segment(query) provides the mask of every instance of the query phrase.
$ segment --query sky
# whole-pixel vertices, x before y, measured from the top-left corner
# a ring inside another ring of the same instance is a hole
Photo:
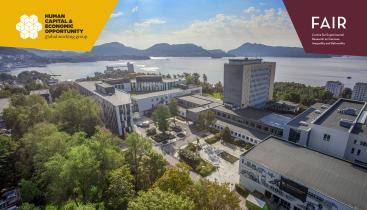
[[[246,42],[259,43],[276,46],[293,46],[297,47],[301,46],[300,42],[285,8],[282,0],[120,0],[99,38],[96,44],[101,44],[109,42],[120,42],[126,45],[140,49],[145,49],[157,43],[181,44],[186,43],[192,43],[203,47],[206,49],[219,49],[228,50],[236,48]]]

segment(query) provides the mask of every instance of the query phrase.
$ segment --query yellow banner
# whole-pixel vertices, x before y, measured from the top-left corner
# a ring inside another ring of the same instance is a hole
[[[119,0],[57,0],[7,0],[2,2],[0,15],[2,22],[0,37],[0,46],[62,50],[66,50],[87,51],[91,50],[95,42],[114,9]]]

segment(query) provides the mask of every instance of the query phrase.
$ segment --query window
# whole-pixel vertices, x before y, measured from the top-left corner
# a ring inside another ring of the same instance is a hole
[[[353,154],[355,149],[353,147],[351,150],[351,154]]]
[[[359,148],[357,151],[357,156],[359,156],[361,151]]]
[[[328,134],[324,134],[323,140],[326,141],[330,141],[330,135]]]
[[[354,144],[357,144],[357,140],[354,140]]]

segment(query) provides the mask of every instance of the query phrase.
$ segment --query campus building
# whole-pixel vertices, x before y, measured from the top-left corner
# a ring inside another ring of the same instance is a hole
[[[184,85],[186,86],[179,86],[182,88],[176,88],[168,90],[163,91],[159,91],[148,93],[133,95],[132,97],[132,101],[134,105],[133,112],[137,112],[141,115],[147,114],[152,112],[154,108],[161,104],[167,104],[174,98],[175,98],[188,95],[198,94],[202,95],[202,87],[196,86],[190,86]]]
[[[271,137],[241,155],[240,160],[239,172],[240,176],[240,185],[253,192],[257,191],[264,195],[265,199],[270,205],[270,209],[281,206],[285,209],[296,210],[340,210],[365,209],[367,205],[367,185],[365,184],[367,177],[366,169],[357,166],[347,161],[336,158],[304,147],[293,143]]]
[[[315,104],[305,111],[291,120],[287,125],[284,131],[283,139],[287,140],[326,154],[339,158],[348,160],[360,165],[367,166],[367,102],[356,101],[345,99],[340,99],[332,105]]]
[[[169,90],[179,87],[181,85],[185,85],[186,82],[184,78],[164,78],[160,75],[137,75],[131,78],[127,77],[121,78],[116,78],[106,79],[102,81],[106,83],[112,85],[117,89],[122,90],[128,92],[151,92]]]
[[[115,89],[114,86],[104,83],[100,81],[86,81],[84,82],[78,82],[76,83],[78,87],[81,94],[94,97],[97,102],[101,107],[101,117],[105,124],[112,132],[122,135],[128,132],[132,131],[133,120],[132,113],[132,102],[129,94],[125,92]]]
[[[352,99],[355,100],[363,101],[367,102],[367,83],[363,83],[359,82],[360,83],[356,83],[354,86],[352,94]]]
[[[337,97],[341,96],[342,92],[344,88],[344,84],[339,81],[327,81],[325,88],[328,91],[332,93],[334,97],[339,98]]]
[[[247,58],[243,59],[229,59],[229,62],[224,64],[224,104],[225,104],[235,109],[250,107],[263,107],[268,101],[272,100],[273,96],[274,81],[275,71],[276,62],[263,62],[262,59],[250,59]]]

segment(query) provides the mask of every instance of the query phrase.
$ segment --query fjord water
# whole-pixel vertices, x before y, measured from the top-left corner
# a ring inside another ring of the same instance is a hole
[[[276,62],[276,73],[275,80],[280,81],[297,82],[315,86],[323,86],[329,80],[338,80],[342,82],[348,87],[353,87],[355,82],[367,82],[367,59],[364,57],[346,57],[324,58],[276,58],[271,57],[262,59],[265,61],[272,61]],[[228,58],[222,58],[220,59],[188,57],[184,58],[172,58],[174,57],[164,58],[160,57],[149,60],[142,60],[134,61],[136,72],[159,72],[163,74],[180,74],[184,72],[192,73],[207,74],[209,82],[223,81],[223,64],[228,61]],[[95,72],[104,72],[106,64],[125,62],[127,61],[102,61],[98,62],[74,63],[64,63],[52,64],[45,67],[37,67],[17,69],[10,73],[17,74],[25,70],[33,70],[45,73],[58,74],[60,80],[73,80],[89,76],[93,76]]]

